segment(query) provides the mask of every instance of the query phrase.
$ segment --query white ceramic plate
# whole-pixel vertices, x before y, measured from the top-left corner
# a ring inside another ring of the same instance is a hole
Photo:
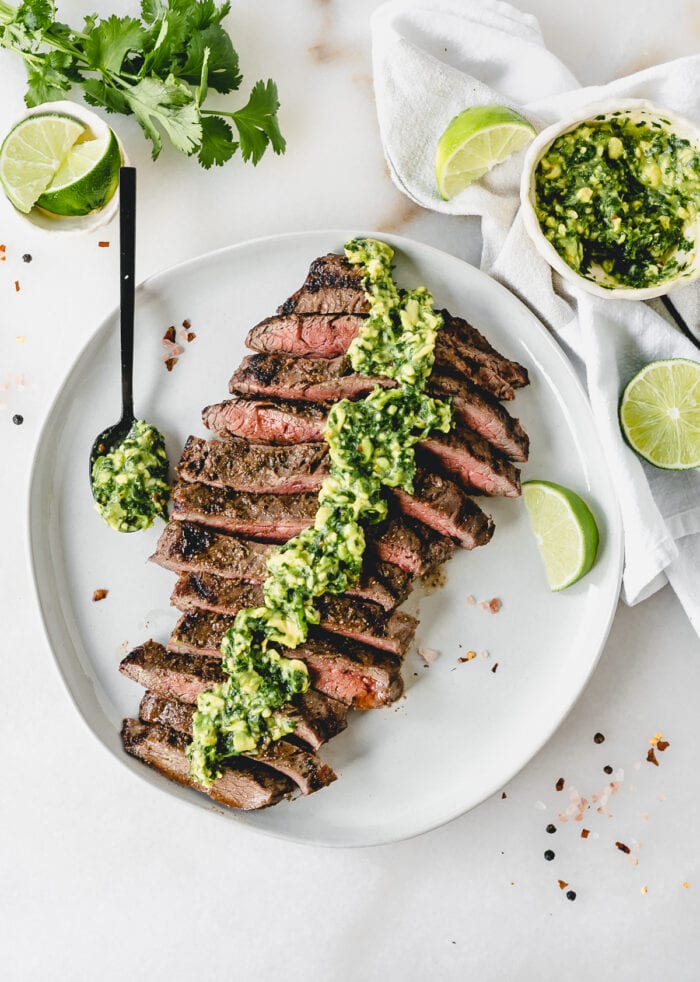
[[[552,479],[578,490],[591,503],[602,532],[599,560],[588,577],[560,595],[549,593],[522,501],[484,499],[496,522],[496,533],[489,547],[461,553],[449,563],[446,586],[414,597],[407,608],[421,611],[416,645],[441,653],[429,668],[415,651],[405,663],[406,696],[392,708],[353,715],[348,729],[321,751],[340,779],[319,794],[246,815],[214,807],[207,797],[180,787],[123,753],[118,732],[123,716],[135,715],[143,689],[118,674],[118,662],[131,647],[149,638],[166,641],[178,613],[168,606],[174,575],[146,562],[162,527],[139,534],[116,535],[94,512],[88,478],[88,456],[95,434],[119,416],[118,319],[115,313],[100,327],[77,360],[45,421],[34,464],[29,509],[30,547],[40,608],[55,660],[79,711],[100,741],[140,777],[203,810],[219,812],[232,822],[292,840],[331,845],[369,845],[407,838],[445,823],[499,790],[546,742],[579,696],[600,655],[616,607],[621,571],[621,529],[615,497],[583,391],[566,359],[538,321],[516,298],[477,269],[425,245],[382,234],[397,249],[397,279],[403,285],[427,284],[439,305],[470,319],[501,351],[527,365],[532,381],[511,406],[531,436],[532,455],[522,477]],[[202,406],[226,398],[228,378],[243,356],[245,332],[301,285],[313,257],[340,249],[353,231],[298,233],[239,245],[197,259],[149,279],[137,289],[136,412],[163,429],[172,461],[176,461],[188,433],[205,434],[199,417]],[[167,327],[188,318],[197,336],[169,375],[163,366],[161,338]],[[466,602],[470,593],[478,600],[499,597],[504,605],[496,616]],[[110,590],[105,601],[91,602],[97,588]],[[467,663],[457,662],[470,648],[480,655]]]

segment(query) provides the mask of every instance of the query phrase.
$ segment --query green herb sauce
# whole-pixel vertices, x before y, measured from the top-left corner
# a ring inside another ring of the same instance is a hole
[[[365,546],[364,523],[375,523],[387,517],[387,504],[381,486],[399,487],[412,492],[415,469],[414,446],[435,428],[447,433],[451,424],[450,404],[427,397],[424,389],[433,366],[435,340],[443,318],[433,311],[433,297],[424,289],[399,291],[391,275],[392,248],[375,240],[352,240],[344,249],[349,262],[363,266],[363,286],[370,303],[370,314],[347,354],[355,371],[394,378],[399,387],[389,390],[377,387],[359,403],[343,399],[332,407],[324,434],[329,446],[331,469],[319,492],[319,505],[314,525],[274,551],[267,561],[268,577],[264,585],[265,606],[240,611],[221,646],[225,682],[200,695],[193,723],[193,739],[188,749],[191,777],[200,784],[209,787],[220,774],[221,761],[240,752],[252,754],[290,732],[294,725],[274,712],[296,695],[309,689],[309,676],[303,661],[282,657],[275,646],[297,647],[307,639],[309,626],[320,622],[313,600],[326,593],[343,593],[359,578]]]
[[[119,445],[96,459],[92,469],[92,482],[96,508],[106,522],[117,531],[128,532],[149,528],[157,516],[167,520],[167,504],[171,490],[167,483],[168,463],[163,435],[155,428],[144,421],[136,420],[126,437]]]
[[[695,257],[695,238],[700,198],[700,153],[688,142],[657,121],[634,121],[622,113],[595,118],[558,137],[539,163],[535,177],[536,211],[543,233],[573,270],[605,287],[650,287],[689,272]]]

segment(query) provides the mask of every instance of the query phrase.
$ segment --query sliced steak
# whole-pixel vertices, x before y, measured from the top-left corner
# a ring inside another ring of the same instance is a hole
[[[166,726],[144,723],[131,719],[124,719],[121,733],[123,746],[127,753],[141,760],[170,779],[208,795],[211,799],[231,807],[244,810],[254,810],[267,807],[290,795],[296,786],[288,777],[270,770],[264,765],[244,758],[232,759],[222,770],[222,776],[208,789],[197,784],[190,778],[188,761],[184,752],[189,742],[188,737]]]
[[[515,388],[529,385],[529,376],[526,368],[517,362],[507,358],[496,350],[481,333],[464,319],[453,316],[446,310],[441,310],[445,325],[439,335],[463,356],[490,370]]]
[[[401,511],[405,514],[429,526],[441,534],[455,540],[466,550],[488,543],[493,534],[493,521],[453,482],[425,468],[418,468],[414,482],[414,494],[410,495],[398,489],[392,492]]]
[[[201,655],[169,652],[157,642],[149,641],[135,649],[124,658],[119,667],[121,673],[165,699],[173,699],[194,705],[199,693],[215,684],[223,682],[225,678],[218,661]],[[296,724],[293,737],[316,749],[347,727],[347,705],[314,690],[310,690],[305,693],[295,696],[291,704],[278,711]]]
[[[243,755],[264,764],[291,779],[299,788],[303,795],[307,795],[327,786],[338,778],[334,771],[314,754],[282,740],[273,743],[255,755]],[[160,724],[192,737],[192,724],[195,707],[172,700],[163,699],[153,692],[147,691],[140,702],[139,717],[143,722]]]
[[[261,606],[265,603],[262,587],[256,584],[243,584],[209,574],[181,574],[171,596],[171,603],[186,614],[174,629],[179,636],[209,636],[213,633],[219,633],[220,614],[231,620],[221,631],[222,638],[237,613],[243,609]],[[400,657],[405,655],[417,627],[416,619],[405,613],[396,611],[388,614],[377,604],[329,594],[315,600],[314,604],[320,615],[320,626],[324,631],[390,652]]]
[[[206,407],[202,413],[203,424],[217,435],[225,438],[236,436],[255,442],[281,445],[323,441],[323,434],[329,406],[262,399],[248,399],[241,397],[235,397],[224,402]]]
[[[178,520],[185,520],[245,536],[278,542],[286,541],[313,523],[318,506],[317,496],[313,494],[276,495],[266,494],[251,495],[245,492],[235,492],[198,483],[181,483],[172,491],[173,517]]]
[[[171,520],[164,529],[150,560],[174,572],[212,573],[218,576],[249,583],[262,583],[267,577],[266,560],[276,545],[243,539],[211,530],[188,522]],[[385,610],[391,610],[403,602],[411,591],[414,578],[399,567],[376,561],[368,556],[365,560],[360,581],[348,591],[348,595],[357,596],[378,604]]]
[[[518,497],[521,492],[519,470],[480,436],[467,429],[462,429],[446,434],[433,434],[420,445],[422,449],[437,457],[441,465],[467,489],[474,489],[490,496]]]
[[[299,357],[334,358],[345,354],[352,341],[356,337],[365,318],[356,314],[292,314],[269,317],[251,329],[246,338],[246,346],[260,352],[288,354]]]
[[[509,401],[515,398],[515,391],[512,385],[501,377],[490,365],[482,365],[468,358],[463,354],[448,344],[442,343],[435,348],[435,356],[434,371],[438,373],[458,375],[484,390],[496,399]]]
[[[360,332],[366,317],[362,314],[323,314],[319,313],[305,314],[292,313],[268,318],[252,329],[246,339],[247,346],[259,352],[284,354],[296,357],[334,359],[346,353],[351,343]],[[453,317],[446,311],[441,311],[445,324],[438,334],[436,342],[436,353],[439,364],[462,372],[467,379],[483,384],[497,395],[512,399],[512,389],[528,384],[527,369],[497,352],[478,331],[462,319]]]
[[[441,535],[419,522],[400,516],[392,516],[384,522],[369,528],[366,534],[368,547],[382,560],[398,566],[402,569],[417,576],[422,576],[451,557],[454,553],[456,547],[452,540]]]
[[[329,474],[330,464],[327,449],[323,444],[316,443],[285,446],[264,446],[239,438],[207,441],[190,435],[175,471],[180,479],[243,492],[281,494],[317,490],[323,479]]]
[[[343,255],[329,254],[313,260],[303,286],[277,309],[279,314],[318,312],[322,313],[331,312],[367,312],[368,306],[362,285],[362,272],[360,266],[349,263]]]
[[[454,417],[482,437],[494,447],[512,460],[520,462],[527,462],[529,450],[529,439],[518,420],[511,417],[504,407],[492,396],[467,381],[448,375],[435,373],[431,378],[429,385],[430,394],[439,398],[451,398]]]
[[[357,709],[371,709],[390,703],[401,695],[403,687],[400,671],[400,658],[365,645],[330,637],[321,631],[314,631],[314,636],[295,649],[279,649],[282,655],[304,661],[308,668],[311,681],[314,688]],[[220,645],[226,630],[233,624],[233,619],[217,615],[186,615],[178,623],[167,645],[168,650],[183,653],[199,654],[213,658],[220,658]]]
[[[378,385],[387,388],[394,388],[396,383],[389,378],[364,376],[354,373],[347,358],[327,359],[297,358],[275,353],[271,354],[258,353],[246,357],[230,379],[229,390],[232,394],[253,395],[285,400],[294,400],[314,402],[334,402],[344,398],[354,399],[367,395]]]

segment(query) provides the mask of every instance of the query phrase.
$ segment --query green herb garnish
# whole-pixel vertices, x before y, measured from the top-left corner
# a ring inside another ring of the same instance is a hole
[[[286,149],[276,115],[279,106],[277,88],[273,80],[255,82],[246,106],[233,111],[203,109],[209,90],[226,94],[241,87],[238,54],[221,22],[230,10],[229,0],[217,5],[213,0],[141,0],[141,18],[87,15],[81,32],[57,21],[54,0],[25,0],[16,8],[0,0],[0,46],[20,54],[28,70],[28,87],[24,100],[28,106],[64,99],[73,85],[81,86],[88,104],[102,107],[109,112],[135,116],[153,146],[152,155],[155,160],[162,149],[164,136],[182,153],[196,155],[203,168],[225,164],[239,149],[244,160],[257,164],[269,145],[277,155]]]

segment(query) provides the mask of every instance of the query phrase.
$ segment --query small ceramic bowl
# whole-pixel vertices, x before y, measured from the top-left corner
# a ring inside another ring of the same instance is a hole
[[[64,235],[89,233],[109,223],[119,211],[119,194],[118,189],[103,208],[82,216],[54,216],[35,207],[27,215],[15,209],[17,216],[43,231]],[[38,114],[55,113],[70,116],[85,124],[96,139],[107,134],[110,128],[98,115],[83,105],[69,101],[57,101],[38,105],[28,110],[15,121],[15,125],[25,119]],[[123,164],[129,164],[121,141],[117,136],[118,143]]]
[[[592,279],[582,276],[569,266],[542,232],[535,210],[535,175],[540,161],[557,137],[600,115],[607,116],[621,113],[636,121],[656,122],[687,140],[700,152],[700,128],[688,120],[642,99],[619,99],[584,106],[571,116],[543,130],[529,146],[524,163],[520,191],[523,218],[527,232],[538,251],[563,278],[589,293],[602,298],[643,300],[664,295],[676,287],[685,285],[700,277],[700,255],[697,247],[700,242],[700,218],[694,232],[695,250],[689,254],[689,262],[683,270],[662,283],[641,289],[623,286],[607,287]]]

